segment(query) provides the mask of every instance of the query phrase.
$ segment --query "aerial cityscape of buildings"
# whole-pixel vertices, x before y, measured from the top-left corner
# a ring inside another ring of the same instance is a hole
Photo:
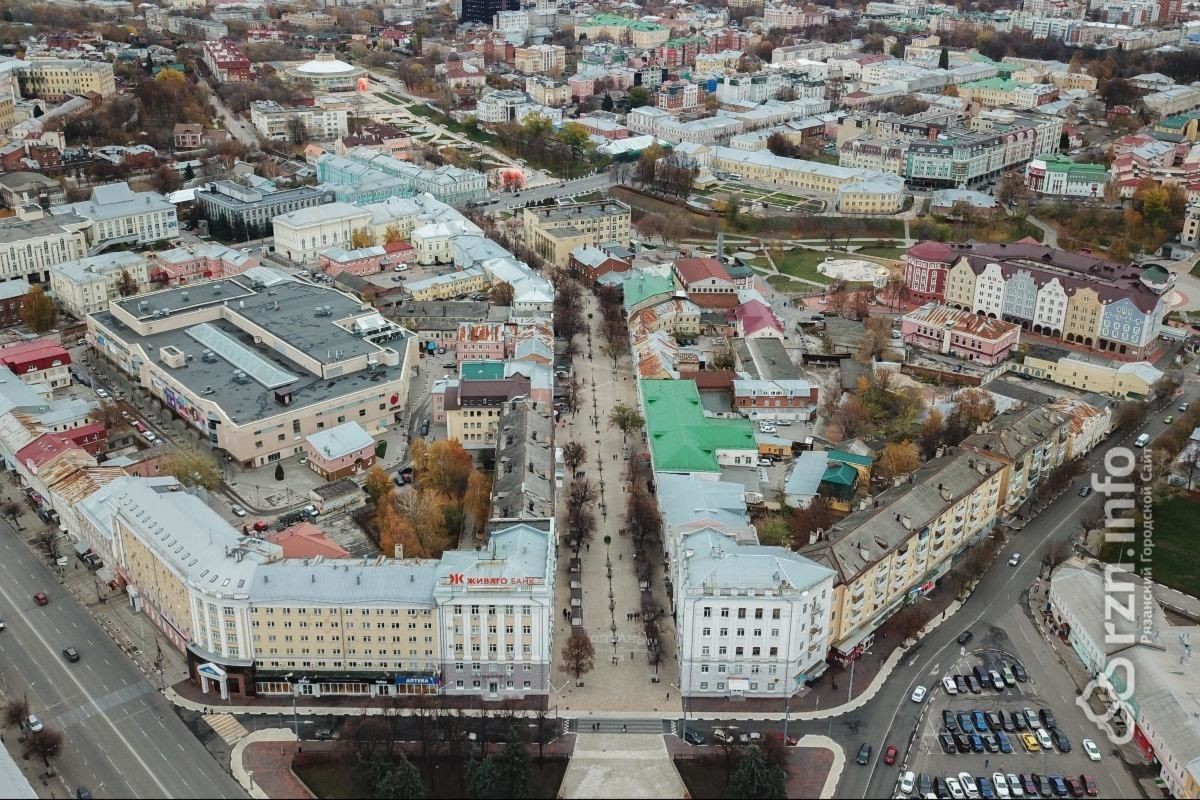
[[[13,735],[0,741],[0,796],[231,796],[319,796],[1200,797],[1200,717],[1189,640],[1200,620],[1193,528],[1200,449],[1200,266],[1200,8],[1171,0],[804,3],[771,0],[623,3],[475,0],[421,4],[62,0],[49,4],[6,5],[0,54],[0,466],[9,476],[0,488],[0,694]],[[1120,591],[1140,612],[1115,623],[1100,614]],[[555,765],[527,784],[533,745]]]

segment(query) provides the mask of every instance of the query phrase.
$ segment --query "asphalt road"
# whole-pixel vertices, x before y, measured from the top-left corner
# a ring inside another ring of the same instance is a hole
[[[62,729],[65,744],[53,763],[72,793],[80,786],[88,786],[96,797],[169,798],[243,798],[246,794],[205,749],[170,706],[82,606],[58,582],[48,567],[22,542],[7,522],[0,526],[0,613],[8,627],[0,633],[0,684],[8,694],[27,697],[31,710],[50,728]],[[83,658],[75,664],[67,663],[60,652],[69,645],[77,648]],[[31,598],[38,591],[46,592],[51,602],[38,608]]]
[[[1003,617],[1019,603],[1020,597],[1039,574],[1041,554],[1047,542],[1066,539],[1079,532],[1079,520],[1101,516],[1105,496],[1097,491],[1082,499],[1076,490],[1094,474],[1103,474],[1104,454],[1116,446],[1129,447],[1140,432],[1156,437],[1166,429],[1162,419],[1184,400],[1195,402],[1200,398],[1200,383],[1184,383],[1184,397],[1173,401],[1162,411],[1153,412],[1143,427],[1124,435],[1118,434],[1089,454],[1089,474],[1077,479],[1073,487],[1053,502],[1020,531],[1013,534],[995,566],[986,573],[966,604],[946,623],[933,632],[896,669],[876,697],[857,712],[834,719],[830,730],[846,749],[848,764],[836,795],[840,797],[887,797],[894,791],[895,768],[883,766],[881,755],[887,744],[905,745],[922,706],[910,701],[911,690],[918,684],[931,685],[963,652],[956,640],[961,631],[970,629],[977,634],[989,626],[1003,627]],[[872,765],[862,768],[851,761],[864,740],[873,746]],[[1005,563],[1014,551],[1024,556],[1018,567],[1010,568]],[[797,726],[810,731],[820,727],[808,724]]]

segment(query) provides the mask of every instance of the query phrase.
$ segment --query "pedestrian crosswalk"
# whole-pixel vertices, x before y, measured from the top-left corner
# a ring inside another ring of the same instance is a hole
[[[203,718],[226,743],[231,745],[248,735],[247,729],[231,714],[225,713],[221,714],[206,714]]]
[[[660,719],[604,719],[594,720],[583,718],[570,721],[569,732],[580,733],[619,733],[642,734],[660,734],[673,732],[674,722]]]

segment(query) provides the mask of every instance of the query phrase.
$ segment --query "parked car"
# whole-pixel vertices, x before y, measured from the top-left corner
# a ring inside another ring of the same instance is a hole
[[[1054,742],[1055,747],[1062,753],[1068,753],[1072,750],[1069,739],[1063,732],[1056,728],[1051,730],[1051,736]]]
[[[694,728],[689,728],[684,731],[683,738],[686,743],[697,746],[705,744],[705,738],[702,733]]]
[[[957,717],[960,730],[965,734],[971,734],[975,732],[975,727],[970,714],[966,712],[958,712]]]
[[[1041,727],[1041,721],[1039,715],[1030,708],[1022,709],[1031,730],[1036,730]]]
[[[960,733],[953,734],[954,740],[958,753],[963,754],[972,752],[971,741],[968,735]]]
[[[1084,788],[1085,795],[1089,797],[1098,797],[1098,790],[1096,782],[1093,777],[1085,775],[1081,775],[1080,778]]]
[[[960,772],[957,777],[959,783],[966,797],[971,798],[978,798],[979,794],[975,779],[969,772]]]
[[[1023,745],[1027,752],[1032,753],[1037,753],[1040,749],[1040,745],[1038,737],[1031,733],[1025,733],[1020,736]]]
[[[982,694],[982,689],[981,684],[975,676],[969,674],[966,679],[970,692],[974,694]]]
[[[954,682],[959,694],[964,694],[968,692],[969,688],[965,676],[961,675],[956,675],[954,678]]]
[[[1023,666],[1018,662],[1014,662],[1011,668],[1015,677],[1018,682],[1025,682],[1028,680],[1028,676]]]
[[[1010,739],[1006,733],[1002,731],[995,733],[996,742],[1001,753],[1006,754],[1011,754],[1013,751],[1013,747]]]
[[[34,733],[41,733],[44,729],[44,725],[40,719],[34,714],[29,714],[26,721],[28,729]]]
[[[1067,790],[1071,797],[1076,798],[1084,797],[1084,792],[1083,785],[1077,777],[1069,776],[1064,779],[1067,789]]]
[[[949,776],[944,779],[944,785],[949,796],[955,800],[964,800],[966,796],[961,785],[954,776]]]
[[[1047,729],[1043,728],[1038,728],[1035,733],[1038,743],[1043,750],[1051,750],[1053,746],[1053,741]]]
[[[1056,720],[1052,712],[1047,708],[1041,708],[1039,712],[1039,717],[1045,728],[1057,728]]]
[[[239,518],[247,515],[246,509],[239,505],[234,504],[231,508],[232,513]]]
[[[953,734],[946,732],[941,732],[938,736],[939,743],[944,753],[952,755],[957,753],[957,746]]]
[[[976,778],[977,789],[980,797],[984,800],[993,800],[997,797],[989,778],[985,776],[980,776]]]
[[[943,726],[947,732],[953,733],[958,731],[958,723],[953,712],[948,709],[942,709],[942,716]]]
[[[1005,682],[999,671],[993,669],[989,671],[990,682],[996,692],[1003,692],[1005,689]]]
[[[927,797],[933,790],[933,781],[932,777],[924,773],[920,773],[917,778],[916,786],[917,794],[921,797]]]
[[[1061,776],[1057,775],[1051,775],[1048,779],[1051,788],[1055,795],[1061,797],[1065,797],[1067,794],[1067,785]]]
[[[862,743],[857,754],[856,760],[857,764],[865,766],[869,763],[872,749],[871,745],[867,743]]]
[[[982,753],[985,749],[985,745],[982,736],[976,733],[969,736],[970,739],[972,752],[977,753]]]
[[[902,794],[907,795],[912,793],[915,783],[915,773],[911,771],[906,771],[901,777],[899,784],[899,789]]]
[[[990,728],[988,724],[987,719],[982,711],[976,709],[971,712],[971,718],[975,728],[979,733],[989,732]]]
[[[944,689],[948,695],[956,695],[958,692],[957,686],[954,680],[951,676],[945,676],[942,680],[942,684]]]

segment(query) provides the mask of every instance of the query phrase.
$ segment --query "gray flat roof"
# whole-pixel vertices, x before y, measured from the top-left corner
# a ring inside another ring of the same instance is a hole
[[[23,220],[17,217],[11,217],[0,221],[0,242],[5,244],[58,234],[71,224],[82,226],[86,225],[87,220],[74,213],[57,213],[52,216],[48,215],[35,219]]]
[[[321,378],[277,350],[256,345],[251,335],[226,319],[216,320],[206,324],[274,368],[298,377],[285,386],[292,398],[289,407],[281,406],[275,397],[275,390],[260,382],[252,372],[248,383],[234,381],[234,372],[247,366],[229,361],[225,353],[214,351],[215,361],[205,361],[201,354],[206,348],[190,334],[195,325],[143,336],[124,325],[109,310],[93,315],[95,320],[125,342],[142,346],[148,357],[157,363],[160,348],[173,346],[193,357],[184,368],[164,370],[196,396],[206,396],[221,407],[234,423],[242,424],[317,403],[405,378],[403,365],[389,366],[382,364],[374,371],[360,370],[336,377]],[[120,304],[139,317],[149,317],[155,308],[166,307],[176,311],[227,301],[232,310],[323,363],[379,352],[381,347],[333,323],[348,316],[363,314],[360,303],[338,291],[297,281],[280,281],[269,288],[253,289],[244,275],[235,280],[229,279],[132,298]],[[331,307],[330,316],[314,316],[317,305]],[[406,331],[390,344],[402,350]],[[139,302],[148,302],[148,307],[139,311]],[[214,295],[216,284],[225,286]]]

